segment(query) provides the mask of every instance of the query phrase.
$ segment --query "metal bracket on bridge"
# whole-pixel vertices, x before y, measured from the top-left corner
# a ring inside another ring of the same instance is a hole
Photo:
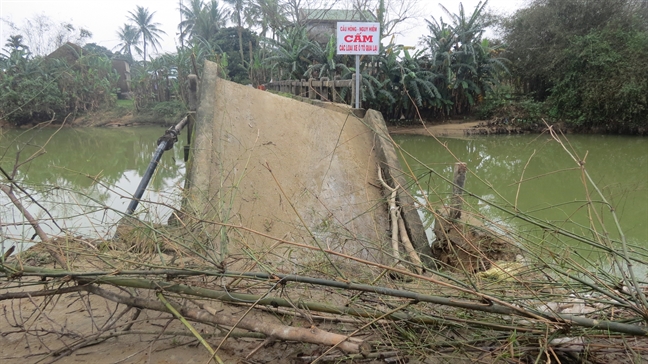
[[[171,150],[173,147],[174,143],[178,141],[178,139],[179,131],[176,131],[175,127],[171,127],[165,131],[165,134],[157,140],[157,145],[164,143],[162,142],[166,142],[165,151],[167,150]]]

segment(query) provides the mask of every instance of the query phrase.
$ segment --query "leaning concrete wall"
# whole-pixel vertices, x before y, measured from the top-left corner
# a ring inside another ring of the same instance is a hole
[[[196,116],[195,138],[192,147],[192,166],[188,174],[190,185],[187,191],[189,208],[205,221],[212,223],[211,245],[226,257],[262,257],[270,262],[282,260],[271,258],[323,259],[316,251],[300,249],[281,240],[314,246],[378,262],[388,262],[384,252],[388,244],[387,230],[389,226],[385,203],[377,177],[377,160],[374,131],[361,119],[355,116],[350,108],[333,110],[308,104],[220,79],[216,64],[207,63],[201,86],[200,104]]]
[[[374,110],[368,110],[364,118],[364,123],[374,131],[375,145],[378,161],[385,179],[390,186],[400,186],[397,193],[397,201],[402,210],[402,214],[405,225],[412,244],[419,254],[423,263],[430,268],[436,268],[435,260],[431,256],[430,246],[426,236],[424,227],[417,209],[417,205],[413,197],[409,192],[407,177],[410,173],[402,168],[395,144],[389,133],[385,122],[381,113]]]

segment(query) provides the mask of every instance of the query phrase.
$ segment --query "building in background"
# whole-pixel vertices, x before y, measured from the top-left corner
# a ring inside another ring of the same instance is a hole
[[[309,34],[309,38],[320,43],[324,44],[328,42],[331,36],[336,34],[336,22],[349,22],[353,21],[360,22],[377,22],[376,16],[370,11],[330,9],[302,9],[300,16]]]

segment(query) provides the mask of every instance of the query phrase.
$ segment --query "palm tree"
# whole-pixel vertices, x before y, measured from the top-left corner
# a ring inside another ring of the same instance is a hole
[[[203,0],[190,0],[189,6],[182,5],[180,9],[184,19],[178,26],[180,31],[181,41],[184,44],[183,40],[188,38],[207,40],[212,36],[217,33],[220,28],[225,27],[229,16],[229,12],[220,7],[217,0],[212,0],[206,4]]]
[[[244,13],[247,0],[226,0],[224,1],[233,7],[233,11],[231,15],[232,21],[236,24],[239,41],[239,50],[242,62],[244,61],[244,56],[242,40],[242,27],[244,19],[245,14]]]
[[[126,55],[131,64],[133,60],[132,49],[134,48],[139,54],[141,51],[138,46],[139,44],[139,37],[137,28],[130,24],[124,24],[117,32],[120,42],[117,47],[119,52]]]
[[[308,68],[304,76],[313,77],[316,75],[320,78],[325,77],[332,79],[336,76],[340,75],[350,73],[349,69],[345,64],[341,62],[341,56],[336,56],[336,44],[334,36],[331,35],[327,44],[323,46],[317,42],[310,42],[310,53],[308,58],[313,62]]]
[[[491,24],[493,19],[484,11],[488,1],[480,1],[471,14],[466,12],[462,4],[459,5],[459,11],[456,15],[443,7],[444,12],[450,17],[451,23],[445,23],[441,17],[438,21],[434,18],[427,22],[430,35],[424,38],[428,46],[430,65],[432,71],[439,76],[434,80],[445,104],[446,111],[450,112],[449,104],[454,113],[459,113],[469,112],[479,99],[483,98],[484,94],[494,83],[500,71],[505,69],[502,58],[497,58],[497,52],[489,48],[489,43],[482,40],[482,36],[486,28]]]
[[[7,39],[7,44],[6,42],[5,46],[10,49],[11,52],[18,51],[28,52],[29,51],[29,47],[24,44],[23,41],[24,39],[22,35],[12,35]]]
[[[160,44],[161,34],[167,34],[157,27],[161,24],[153,22],[153,16],[155,12],[150,13],[148,9],[137,5],[136,11],[129,12],[130,16],[129,19],[133,21],[137,30],[138,37],[141,36],[143,45],[143,53],[144,63],[146,63],[147,49],[147,43],[150,43],[155,51]]]
[[[199,14],[197,18],[192,32],[192,36],[203,40],[208,41],[222,28],[226,26],[227,20],[230,15],[228,11],[219,6],[218,1],[212,0],[208,3],[207,3]]]
[[[0,78],[2,78],[3,73],[3,69],[8,69],[13,68],[16,70],[26,65],[28,59],[30,55],[29,47],[23,43],[23,35],[11,35],[7,40],[5,47],[8,48],[8,53],[0,52]]]
[[[178,28],[180,35],[181,44],[184,45],[184,40],[191,37],[197,20],[205,5],[203,0],[190,0],[188,6],[181,3],[179,9],[183,20],[182,20],[178,26]]]
[[[278,0],[250,0],[245,16],[246,22],[250,25],[259,25],[261,28],[261,36],[265,37],[268,30],[271,30],[273,40],[276,33],[284,28],[288,22],[285,11],[286,6]]]

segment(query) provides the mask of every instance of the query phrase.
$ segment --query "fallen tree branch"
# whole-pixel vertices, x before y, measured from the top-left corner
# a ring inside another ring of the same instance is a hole
[[[205,310],[199,309],[194,309],[183,306],[184,307],[174,307],[183,317],[198,322],[229,326],[236,326],[250,331],[259,332],[271,337],[281,340],[304,342],[322,345],[331,346],[337,345],[338,348],[347,353],[359,353],[362,340],[356,339],[347,340],[346,336],[321,330],[315,327],[307,328],[294,327],[264,322],[258,320],[246,319],[240,320],[234,317],[230,317],[225,315],[214,316]],[[160,302],[144,299],[137,297],[128,297],[117,294],[98,287],[94,285],[87,285],[84,290],[98,295],[114,302],[140,308],[163,312],[169,312],[168,308]]]
[[[194,336],[209,352],[214,359],[220,364],[224,364],[223,362],[213,349],[206,341],[201,335],[173,306],[164,296],[162,292],[158,292],[157,296],[162,303],[164,304],[168,311],[172,313],[176,318],[182,322],[182,323]]]
[[[399,213],[398,208],[396,205],[396,200],[397,188],[393,188],[387,184],[384,180],[382,176],[382,169],[378,165],[378,178],[382,185],[386,190],[390,191],[390,196],[388,199],[388,209],[390,214],[391,228],[391,233],[392,253],[398,264],[401,260],[399,250],[399,246],[398,232],[399,228],[398,223],[398,217],[397,217]]]
[[[34,291],[20,292],[11,292],[0,294],[0,301],[14,299],[20,299],[33,297],[46,296],[50,296],[80,291],[84,290],[83,286],[73,286],[67,287],[54,289]]]
[[[559,323],[640,336],[648,336],[648,329],[640,326],[612,321],[596,320],[574,315],[543,313],[516,307],[511,307],[493,302],[488,303],[467,301],[449,297],[432,296],[410,291],[400,290],[377,286],[336,281],[303,276],[261,273],[229,273],[201,271],[184,271],[175,269],[174,272],[183,272],[183,275],[204,275],[246,278],[290,281],[386,295],[447,306],[498,314],[511,315],[542,320],[547,324]],[[118,286],[156,290],[161,288],[169,292],[214,299],[226,302],[243,303],[252,303],[258,301],[258,305],[293,308],[295,305],[280,297],[267,297],[260,300],[257,295],[220,291],[168,282],[110,276],[111,272],[104,272],[105,276],[86,277],[87,272],[78,274],[68,271],[30,267],[14,267],[0,264],[0,271],[5,270],[19,274],[23,271],[32,273],[39,272],[41,276],[67,276],[82,284],[103,283]],[[380,310],[356,309],[352,307],[338,307],[315,302],[301,301],[296,305],[300,308],[320,312],[361,317],[374,318],[383,314]],[[451,318],[443,320],[432,316],[395,313],[385,318],[398,321],[405,320],[427,324],[448,324]],[[511,328],[483,323],[481,324],[499,330],[507,330]],[[533,331],[533,329],[518,326],[518,331]]]
[[[407,232],[402,215],[399,213],[398,219],[398,223],[401,241],[412,262],[415,266],[415,271],[419,274],[423,273],[422,269],[423,265],[421,260],[413,246],[407,234]]]
[[[536,319],[546,324],[557,325],[564,324],[641,336],[648,336],[648,329],[640,326],[617,322],[591,319],[577,315],[535,312],[507,306],[492,302],[486,303],[479,303],[461,300],[450,297],[431,296],[409,291],[397,290],[382,287],[333,281],[328,281],[327,286],[396,296],[413,300],[504,315],[513,315]],[[91,282],[86,279],[79,280],[83,283],[103,283],[134,288],[161,289],[172,292],[216,299],[227,302],[244,302],[251,303],[257,301],[261,305],[270,305],[276,307],[293,307],[293,304],[284,299],[277,297],[268,297],[261,299],[256,295],[219,291],[168,282],[154,281],[113,277],[100,277]],[[339,307],[313,302],[302,302],[297,303],[297,307],[315,311],[373,318],[383,315],[382,311],[365,309],[355,309],[351,307]],[[385,317],[395,321],[405,320],[427,324],[447,323],[446,320],[424,315],[417,315],[401,313],[394,313]],[[287,280],[288,275],[281,275],[282,279]],[[307,281],[309,277],[302,277],[301,281]]]
[[[67,267],[66,260],[64,256],[52,249],[51,244],[51,239],[47,235],[42,229],[37,221],[31,214],[23,205],[13,192],[11,188],[5,185],[0,184],[0,191],[4,192],[8,196],[10,200],[14,205],[27,220],[41,240],[44,247],[53,258],[63,267]]]
[[[400,242],[404,247],[412,262],[415,266],[415,270],[418,274],[422,274],[422,262],[412,244],[407,232],[401,212],[402,212],[401,208],[397,207],[396,200],[399,185],[394,189],[385,182],[382,176],[382,169],[378,165],[378,178],[384,188],[391,192],[388,201],[391,223],[391,238],[393,254],[397,261],[400,261],[399,245],[399,235],[400,237]]]

